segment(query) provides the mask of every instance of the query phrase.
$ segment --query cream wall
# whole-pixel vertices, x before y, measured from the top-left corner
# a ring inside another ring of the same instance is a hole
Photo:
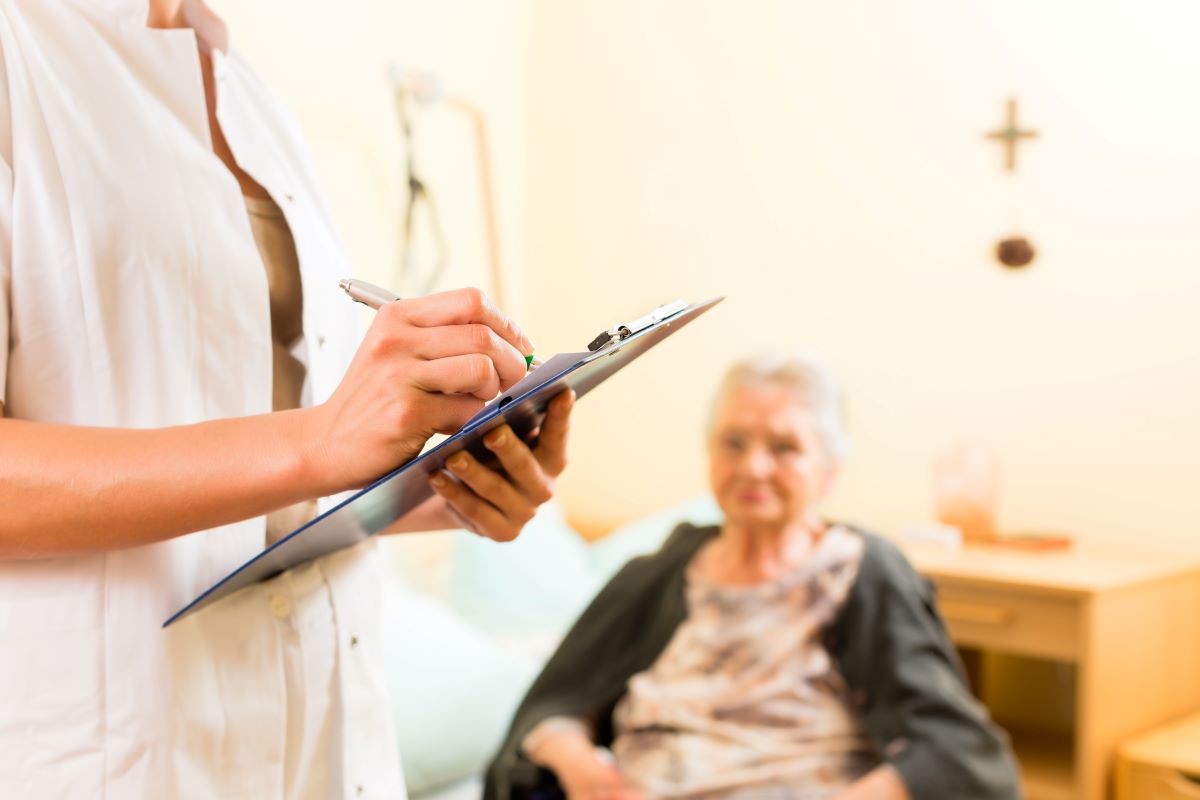
[[[232,45],[282,97],[298,117],[310,143],[318,173],[358,275],[392,285],[400,237],[399,216],[403,197],[401,159],[404,154],[387,75],[390,64],[436,74],[447,92],[475,102],[489,119],[502,260],[507,267],[506,287],[515,307],[521,296],[521,266],[526,261],[527,125],[530,7],[528,0],[509,0],[503,4],[474,0],[422,3],[415,0],[291,0],[207,0],[229,26]],[[441,106],[423,111],[416,124],[419,170],[438,202],[450,247],[450,267],[439,289],[470,284],[490,288],[475,139],[467,119]]]
[[[544,351],[575,349],[606,325],[670,298],[728,294],[730,300],[578,407],[570,469],[559,492],[576,524],[598,531],[703,490],[703,400],[729,358],[778,343],[827,353],[848,385],[857,451],[844,474],[831,511],[889,531],[925,518],[931,508],[929,465],[936,450],[962,436],[996,445],[1004,470],[1000,515],[1005,528],[1063,529],[1100,542],[1133,539],[1148,546],[1197,549],[1200,519],[1194,484],[1200,469],[1200,207],[1200,50],[1193,45],[1200,9],[1186,0],[1131,3],[929,0],[870,3],[533,0],[529,92],[528,326]],[[1022,122],[1042,131],[1038,142],[1021,148],[1018,175],[1002,174],[1000,149],[981,134],[1000,125],[1009,93],[1021,100]],[[1029,235],[1041,253],[1031,271],[1006,274],[989,257],[994,241],[1015,231]]]
[[[1107,541],[1152,534],[1161,546],[1196,547],[1192,476],[1200,472],[1200,325],[1193,311],[1200,299],[1200,99],[1200,51],[1190,45],[1200,14],[1188,0],[1128,4],[939,2],[851,3],[604,0],[484,2],[214,0],[238,48],[297,112],[358,273],[387,283],[396,259],[401,149],[385,71],[394,63],[433,71],[451,91],[480,103],[489,119],[509,302],[545,353],[577,348],[598,329],[668,298],[729,294],[727,303],[578,408],[570,470],[559,492],[576,524],[598,531],[703,490],[702,399],[729,358],[781,341],[826,352],[848,384],[857,449],[831,506],[836,512],[891,531],[925,517],[930,507],[928,465],[935,450],[964,435],[998,445],[1005,470],[1001,514],[1005,527],[1059,528]],[[473,141],[463,118],[433,108],[420,121],[420,161],[444,214],[453,265],[443,285],[486,284],[486,253]],[[1000,173],[1000,150],[980,137],[999,124],[1008,94],[1020,96],[1023,122],[1041,130],[1015,178]],[[993,241],[1016,230],[1030,235],[1041,255],[1028,273],[1005,274],[989,260]]]

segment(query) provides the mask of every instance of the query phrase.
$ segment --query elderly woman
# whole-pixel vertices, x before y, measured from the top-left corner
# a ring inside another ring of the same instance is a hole
[[[727,374],[715,398],[709,431],[710,484],[726,520],[721,527],[679,526],[657,554],[632,561],[604,589],[574,626],[527,695],[487,778],[486,798],[706,798],[766,800],[770,798],[1011,798],[1019,796],[1016,768],[1006,740],[965,687],[959,664],[937,612],[931,588],[886,540],[818,515],[847,447],[838,386],[817,361],[796,357],[764,357],[736,364]]]

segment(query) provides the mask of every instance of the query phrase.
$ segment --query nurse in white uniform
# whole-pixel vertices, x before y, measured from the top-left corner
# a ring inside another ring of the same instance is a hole
[[[319,508],[313,500],[357,488],[418,453],[430,434],[455,430],[497,392],[521,378],[532,343],[478,291],[464,290],[385,305],[360,343],[355,307],[335,287],[350,270],[316,186],[297,124],[228,45],[223,25],[198,0],[0,0],[0,798],[255,798],[402,797],[404,791],[381,668],[377,566],[373,542],[341,551],[234,595],[164,632],[159,626],[171,612]],[[495,473],[466,456],[455,481],[443,475],[433,500],[396,524],[395,531],[464,525],[492,538],[512,539],[549,492],[563,466],[570,395],[557,397],[534,452],[502,428],[489,441],[505,470]]]

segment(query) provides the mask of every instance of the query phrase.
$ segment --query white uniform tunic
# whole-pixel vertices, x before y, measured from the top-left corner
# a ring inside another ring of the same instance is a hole
[[[267,412],[271,406],[271,342],[266,280],[236,180],[212,152],[195,35],[191,30],[148,30],[146,0],[0,0],[0,391],[9,417],[55,423],[148,429]],[[160,543],[103,554],[0,564],[0,797],[397,797],[403,793],[384,681],[378,629],[378,570],[371,543],[336,554],[230,598],[164,632],[159,626],[167,616],[264,546],[264,523],[260,518]],[[238,57],[213,51],[218,120],[238,162],[281,205],[295,240],[304,292],[304,347],[313,402],[325,400],[339,381],[358,340],[355,310],[335,288],[348,266],[314,181],[297,124]]]

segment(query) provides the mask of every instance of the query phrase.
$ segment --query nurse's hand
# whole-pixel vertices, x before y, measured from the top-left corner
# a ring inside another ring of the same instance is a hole
[[[497,394],[520,380],[527,373],[524,355],[533,353],[532,342],[477,289],[463,289],[384,304],[378,311],[343,380],[328,401],[316,407],[289,412],[296,415],[302,452],[322,495],[363,486],[416,456],[433,433],[453,433]]]
[[[487,467],[465,451],[456,454],[447,461],[448,471],[431,475],[431,484],[456,523],[488,538],[499,541],[509,541],[515,538],[541,505],[552,497],[555,479],[566,466],[566,446],[570,412],[575,398],[574,392],[569,390],[558,395],[551,401],[535,447],[531,450],[506,424],[485,436],[484,444],[496,456],[503,471],[496,471]]]

